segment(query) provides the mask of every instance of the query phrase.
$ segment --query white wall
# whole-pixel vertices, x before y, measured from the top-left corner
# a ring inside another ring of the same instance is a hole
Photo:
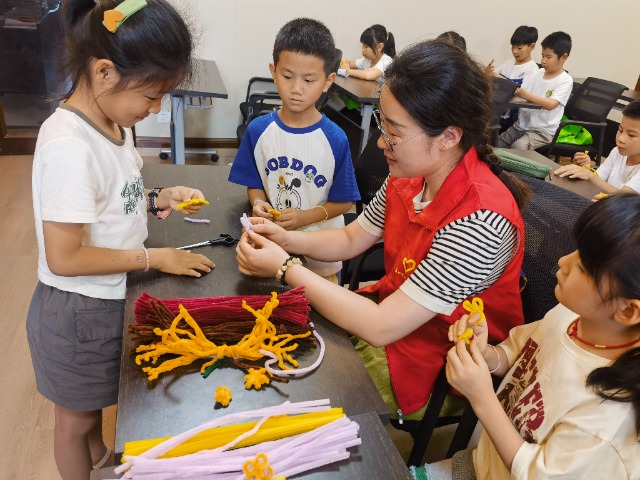
[[[186,137],[235,138],[235,131],[240,119],[238,106],[245,96],[248,79],[253,76],[268,76],[273,42],[280,27],[290,19],[302,16],[315,18],[325,23],[333,33],[338,48],[350,59],[360,56],[359,36],[371,24],[380,23],[394,34],[398,51],[413,42],[434,37],[447,30],[455,30],[466,38],[468,51],[484,64],[494,57],[497,65],[510,56],[509,39],[514,29],[522,24],[538,27],[539,41],[533,56],[537,62],[540,57],[540,41],[551,32],[563,29],[573,37],[573,50],[565,66],[573,77],[594,76],[620,82],[633,89],[640,73],[640,63],[636,47],[640,44],[640,0],[616,0],[612,2],[593,0],[565,3],[554,0],[541,0],[525,3],[512,0],[460,0],[454,1],[417,0],[170,0],[192,23],[197,37],[196,57],[215,60],[229,95],[228,99],[216,99],[211,110],[188,109],[186,113]],[[169,125],[159,124],[153,115],[136,126],[137,135],[169,137]]]

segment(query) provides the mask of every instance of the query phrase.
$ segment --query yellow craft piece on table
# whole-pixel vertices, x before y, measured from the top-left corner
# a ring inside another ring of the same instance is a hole
[[[183,202],[177,205],[176,209],[180,210],[188,206],[196,205],[200,205],[200,204],[204,205],[208,205],[211,203],[205,199],[200,199],[196,198],[188,201],[187,202]]]
[[[281,212],[279,210],[275,209],[270,209],[269,208],[268,213],[273,215],[276,216],[280,216],[281,214]]]
[[[244,378],[245,380],[245,387],[248,391],[252,387],[258,390],[264,385],[268,385],[270,382],[270,377],[265,368],[256,369],[250,368]]]
[[[273,469],[269,464],[267,455],[264,453],[259,453],[254,460],[248,460],[244,463],[242,471],[246,475],[245,480],[271,480],[273,476]]]
[[[229,388],[225,386],[219,386],[216,390],[214,398],[216,402],[220,404],[224,407],[227,407],[232,399],[232,394]]]
[[[463,301],[463,308],[468,311],[471,316],[474,313],[480,313],[480,319],[474,325],[478,325],[485,320],[485,316],[483,312],[484,308],[483,301],[478,297],[474,297],[471,302],[468,300]],[[465,340],[466,344],[470,344],[470,340],[473,335],[473,329],[468,328],[460,335],[459,335],[456,341]]]

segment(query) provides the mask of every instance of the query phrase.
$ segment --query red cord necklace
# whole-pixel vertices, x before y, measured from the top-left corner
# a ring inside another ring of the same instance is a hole
[[[584,344],[595,348],[602,349],[617,349],[629,347],[635,344],[640,342],[640,338],[633,341],[625,344],[615,345],[603,345],[592,343],[583,339],[578,336],[578,325],[581,319],[579,316],[576,320],[569,325],[569,331],[568,333],[569,337],[572,337]]]

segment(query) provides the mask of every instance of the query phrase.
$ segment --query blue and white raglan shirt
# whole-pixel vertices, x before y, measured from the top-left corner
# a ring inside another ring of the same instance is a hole
[[[316,124],[303,128],[291,128],[283,123],[277,111],[255,119],[249,124],[231,168],[229,181],[251,188],[264,190],[272,206],[279,210],[290,208],[307,210],[327,202],[352,202],[360,199],[347,138],[343,130],[325,116]],[[329,276],[341,270],[341,262],[320,262],[307,258],[309,269],[322,276]],[[305,231],[341,228],[345,224],[341,215],[325,222],[312,224],[299,229]]]

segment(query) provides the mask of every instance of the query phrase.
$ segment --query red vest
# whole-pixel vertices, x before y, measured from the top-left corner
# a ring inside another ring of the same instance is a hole
[[[429,252],[435,233],[448,224],[481,209],[493,211],[508,219],[518,230],[517,251],[501,276],[493,285],[480,294],[488,323],[490,342],[505,340],[511,328],[524,323],[519,287],[519,279],[523,257],[524,233],[523,222],[514,198],[502,181],[490,170],[487,164],[479,160],[476,149],[472,148],[450,173],[433,201],[419,213],[415,213],[413,198],[423,190],[424,178],[404,179],[389,177],[386,194],[384,250],[385,276],[373,286],[365,287],[361,291],[378,293],[380,301],[396,291]],[[386,347],[392,386],[400,409],[405,413],[411,413],[421,408],[428,402],[435,380],[445,361],[446,354],[453,344],[447,339],[448,327],[466,313],[461,303],[450,316],[439,314],[410,334]]]

